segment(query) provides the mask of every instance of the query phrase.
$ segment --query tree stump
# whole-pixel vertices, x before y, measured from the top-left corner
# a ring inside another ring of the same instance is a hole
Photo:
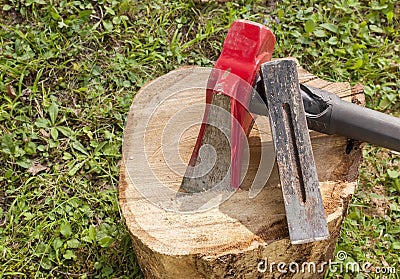
[[[322,278],[328,265],[322,263],[332,259],[343,219],[357,182],[358,168],[361,161],[361,150],[356,143],[351,150],[345,137],[330,136],[310,131],[313,149],[330,235],[328,240],[296,245],[290,243],[281,188],[277,168],[272,165],[271,176],[257,195],[249,194],[259,168],[263,146],[272,146],[270,129],[256,122],[249,136],[249,161],[241,188],[225,200],[215,201],[216,193],[209,193],[206,199],[215,203],[194,205],[198,210],[185,212],[180,201],[175,200],[187,164],[197,137],[204,108],[205,92],[209,68],[188,67],[176,70],[153,81],[143,87],[134,98],[126,123],[120,179],[119,197],[121,209],[130,233],[139,264],[146,278]],[[333,83],[322,80],[298,67],[299,81],[338,94],[341,98],[360,104],[364,103],[362,85],[351,88],[348,83]]]

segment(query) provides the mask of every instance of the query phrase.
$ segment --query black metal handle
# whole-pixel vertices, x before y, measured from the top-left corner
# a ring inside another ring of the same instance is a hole
[[[303,101],[306,113],[308,126],[310,129],[327,134],[338,134],[349,138],[366,142],[397,151],[400,151],[400,118],[392,116],[347,102],[342,100],[336,95],[326,91],[308,86],[301,85]]]

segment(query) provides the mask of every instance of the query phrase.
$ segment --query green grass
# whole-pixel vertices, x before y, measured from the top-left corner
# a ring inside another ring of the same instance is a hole
[[[88,1],[0,0],[0,266],[0,277],[20,278],[47,277],[136,278],[141,276],[118,205],[118,179],[124,123],[133,96],[143,84],[182,65],[211,66],[218,56],[230,22],[241,17],[269,25],[277,37],[274,57],[294,56],[308,70],[327,80],[364,83],[368,107],[398,115],[400,107],[400,5],[395,0],[367,1],[346,0],[340,1],[280,1],[275,8],[256,1],[239,1],[223,4],[213,3],[201,4],[190,1],[116,1],[110,0]],[[369,261],[376,266],[391,266],[400,271],[400,158],[399,154],[374,147],[367,147],[364,152],[364,162],[360,172],[359,189],[350,207],[338,247],[349,254],[348,260]],[[326,278],[380,278],[378,274],[337,273],[328,274]],[[386,278],[399,278],[391,274]]]

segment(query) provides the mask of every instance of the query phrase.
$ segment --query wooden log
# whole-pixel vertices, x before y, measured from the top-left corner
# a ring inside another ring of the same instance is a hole
[[[134,98],[126,123],[120,179],[119,201],[139,263],[146,278],[279,278],[322,278],[327,266],[322,263],[334,258],[333,254],[350,198],[355,189],[362,152],[357,144],[347,155],[347,139],[339,136],[327,136],[311,130],[310,134],[330,236],[329,240],[297,245],[290,244],[283,199],[276,164],[271,166],[272,171],[268,181],[257,178],[260,162],[266,158],[268,163],[268,147],[272,146],[270,130],[265,121],[256,121],[249,137],[249,156],[248,165],[244,164],[244,179],[239,190],[228,196],[212,192],[196,198],[179,196],[178,191],[198,133],[204,108],[205,88],[210,69],[190,67],[174,71],[155,80],[143,87]],[[299,82],[332,91],[348,101],[364,103],[362,87],[351,88],[348,83],[332,83],[322,80],[298,67]],[[268,176],[268,169],[263,165],[261,173]],[[285,263],[279,267],[285,274],[277,268],[279,262]]]

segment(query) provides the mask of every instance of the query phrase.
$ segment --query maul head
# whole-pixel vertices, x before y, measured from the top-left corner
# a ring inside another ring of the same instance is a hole
[[[252,86],[261,64],[271,59],[275,41],[275,37],[269,28],[257,23],[245,20],[237,20],[231,26],[224,42],[222,51],[210,75],[206,93],[206,101],[207,105],[202,124],[186,173],[180,189],[189,192],[199,192],[218,187],[226,190],[237,189],[240,185],[240,179],[243,145],[246,135],[250,130],[254,119],[247,110],[251,96]],[[210,167],[204,162],[213,156],[210,154],[203,154],[203,159],[199,158],[201,148],[208,144],[212,145],[217,153],[217,157],[211,170],[205,173],[205,169]],[[214,126],[228,127],[230,136],[229,144],[222,143],[224,135],[216,130]],[[223,113],[218,112],[218,108],[228,111],[231,117],[226,117]],[[247,84],[247,90],[241,90],[245,87],[239,84]]]

